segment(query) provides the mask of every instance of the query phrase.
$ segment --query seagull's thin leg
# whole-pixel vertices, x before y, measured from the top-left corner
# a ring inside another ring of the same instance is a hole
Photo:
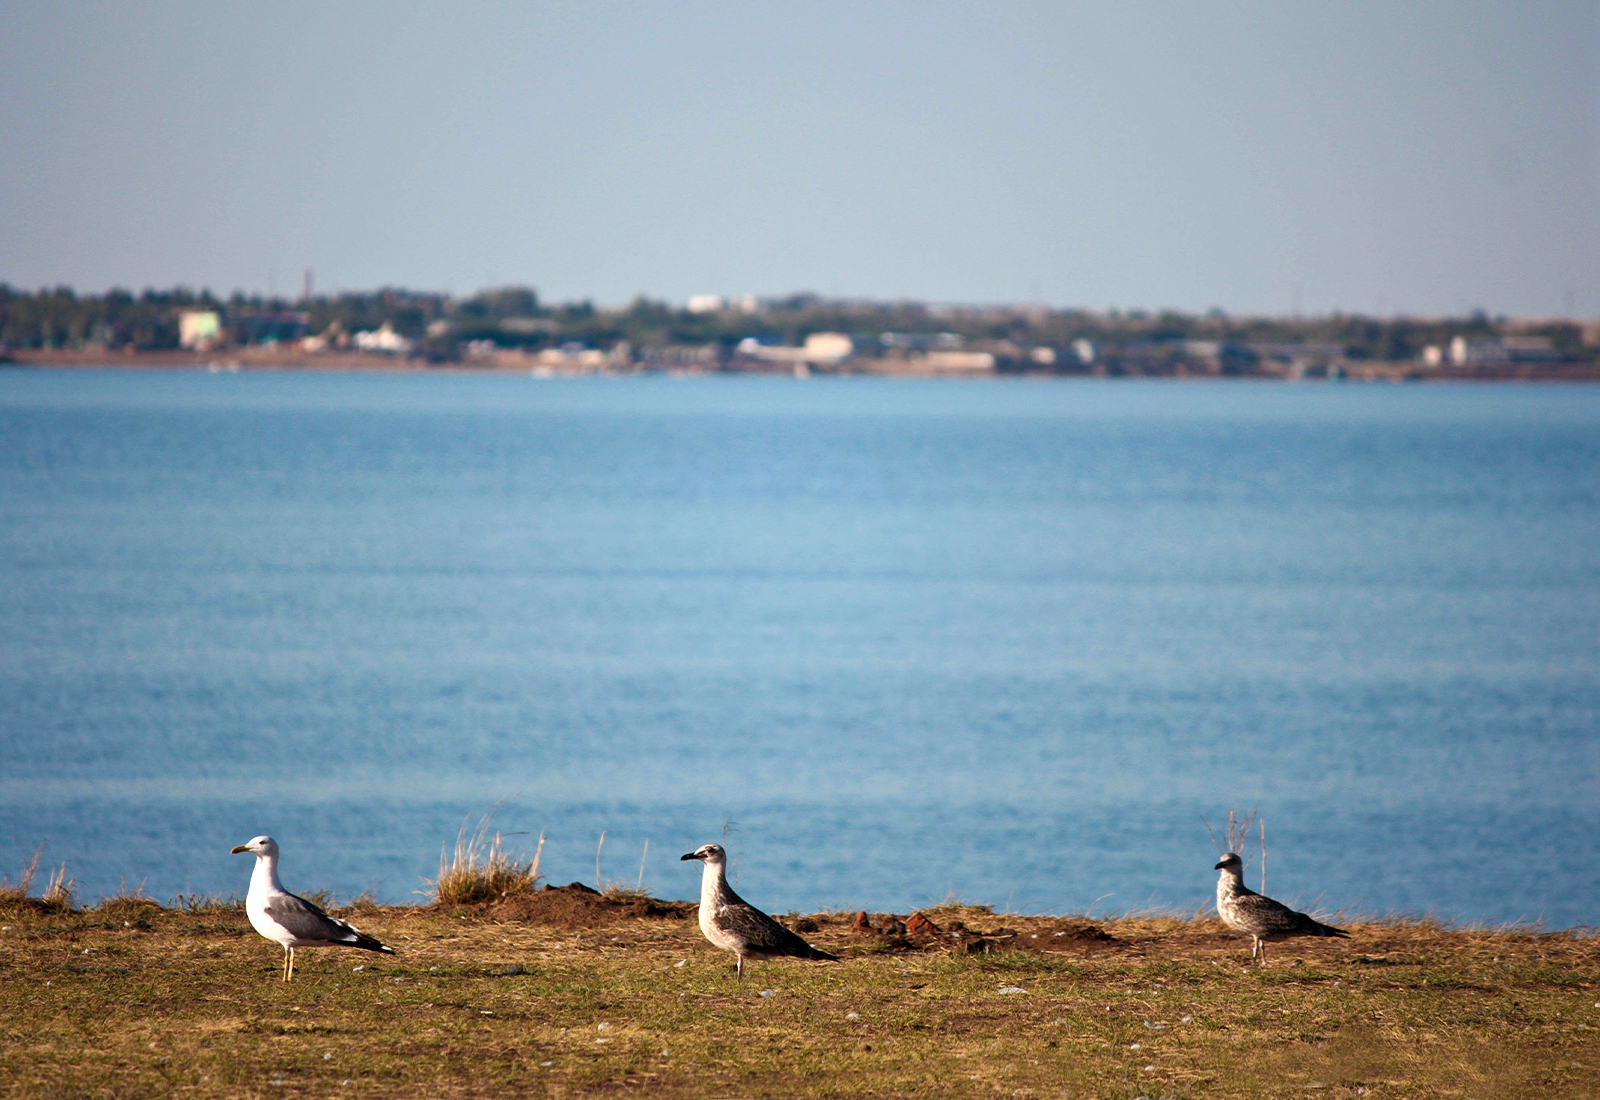
[[[291,981],[294,973],[294,948],[290,946],[287,950],[288,955],[285,981]]]
[[[742,970],[744,957],[743,954],[736,954],[737,961],[736,966],[738,979],[742,981]]]

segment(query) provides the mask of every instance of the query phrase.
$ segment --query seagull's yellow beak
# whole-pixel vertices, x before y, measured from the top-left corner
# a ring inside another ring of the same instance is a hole
[[[249,848],[243,844],[232,848],[230,854],[238,854],[248,852]]]

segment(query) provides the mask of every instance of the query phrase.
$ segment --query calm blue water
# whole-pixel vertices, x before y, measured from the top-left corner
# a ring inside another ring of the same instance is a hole
[[[1205,902],[1216,856],[1201,820],[1252,807],[1266,818],[1271,892],[1323,910],[1600,924],[1600,387],[1432,386],[629,378],[554,382],[510,377],[0,371],[0,870],[15,874],[41,842],[87,900],[141,885],[151,895],[243,893],[249,868],[227,848],[265,831],[282,841],[289,886],[412,901],[465,817],[507,798],[497,822],[517,847],[544,830],[547,877],[592,882],[603,829],[603,878],[645,882],[660,897],[693,897],[699,868],[676,857],[727,829],[740,887],[769,909],[908,909],[953,896],[1023,911],[1100,913]]]

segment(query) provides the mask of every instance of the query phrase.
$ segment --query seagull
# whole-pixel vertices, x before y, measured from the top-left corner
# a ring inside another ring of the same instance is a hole
[[[1219,915],[1227,928],[1253,936],[1252,957],[1265,962],[1265,944],[1297,936],[1348,937],[1348,932],[1319,922],[1306,914],[1294,911],[1276,901],[1247,889],[1242,880],[1243,862],[1238,854],[1229,851],[1213,868],[1220,871],[1216,903]]]
[[[294,952],[296,947],[350,946],[394,955],[394,950],[343,920],[330,916],[315,904],[285,890],[278,876],[279,845],[271,836],[262,835],[231,849],[231,854],[253,853],[256,859],[246,900],[246,909],[251,925],[262,936],[283,946],[286,953],[282,980],[291,981],[294,970]]]
[[[713,946],[735,954],[740,980],[745,959],[767,959],[779,957],[838,961],[838,956],[814,948],[800,937],[742,899],[726,882],[726,850],[714,843],[707,843],[691,853],[680,856],[681,860],[701,860],[704,865],[698,920],[701,931]]]

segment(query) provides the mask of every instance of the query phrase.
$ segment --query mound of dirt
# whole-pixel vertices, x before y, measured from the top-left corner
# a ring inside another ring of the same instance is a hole
[[[512,896],[489,904],[484,911],[496,920],[522,922],[575,930],[594,928],[625,920],[643,918],[668,919],[687,919],[695,911],[695,903],[642,898],[628,901],[611,900],[581,883],[575,882],[563,887],[546,886],[531,893]]]
[[[1100,926],[1087,921],[1071,919],[1055,919],[1030,922],[1032,926],[1023,931],[1017,932],[1006,946],[1018,949],[1046,951],[1097,945],[1107,945],[1117,942],[1115,937],[1108,933]]]

